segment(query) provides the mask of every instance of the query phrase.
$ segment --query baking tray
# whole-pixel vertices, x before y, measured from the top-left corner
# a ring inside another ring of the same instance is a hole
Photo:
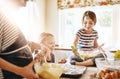
[[[63,77],[66,78],[78,78],[82,76],[86,70],[87,67],[83,66],[78,66],[67,64],[63,64],[62,66],[64,71],[62,75],[61,74],[62,79]]]

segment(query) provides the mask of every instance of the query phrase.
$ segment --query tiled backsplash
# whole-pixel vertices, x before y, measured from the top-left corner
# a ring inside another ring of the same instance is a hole
[[[59,62],[61,59],[66,58],[67,58],[73,54],[72,51],[64,50],[55,50],[55,62]]]

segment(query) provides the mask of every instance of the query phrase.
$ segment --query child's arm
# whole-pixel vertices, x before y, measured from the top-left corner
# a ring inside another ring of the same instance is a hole
[[[77,48],[78,40],[79,42],[80,37],[76,35],[75,39],[74,40],[73,45],[76,49]]]
[[[76,36],[73,43],[73,48],[72,46],[73,49],[74,50],[72,50],[74,54],[77,54],[77,45],[80,38],[80,37],[76,35]],[[74,48],[75,48],[76,49],[74,49]]]
[[[44,51],[40,53],[43,53],[47,61],[50,61],[51,59],[51,55],[50,54],[52,53],[51,49],[47,46],[43,44],[39,45],[41,46],[41,51]]]
[[[95,39],[94,44],[94,48],[97,48],[99,46],[97,40],[98,39]]]

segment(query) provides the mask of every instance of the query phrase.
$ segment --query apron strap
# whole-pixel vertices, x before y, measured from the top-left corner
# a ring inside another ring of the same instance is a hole
[[[28,44],[24,46],[15,50],[8,52],[6,52],[0,53],[0,55],[7,55],[12,54],[21,50],[25,48],[29,47]]]
[[[4,79],[4,78],[1,68],[0,69],[0,79]]]

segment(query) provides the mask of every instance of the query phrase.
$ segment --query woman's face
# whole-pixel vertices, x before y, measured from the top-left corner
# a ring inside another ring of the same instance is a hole
[[[13,1],[17,3],[16,4],[20,7],[26,6],[26,2],[29,0],[15,0]]]
[[[50,36],[49,36],[45,39],[47,40],[44,40],[43,44],[45,45],[52,50],[54,50],[55,46],[55,41],[54,37]]]
[[[86,30],[92,30],[93,27],[95,23],[94,22],[89,16],[85,16],[83,21],[83,25]]]

